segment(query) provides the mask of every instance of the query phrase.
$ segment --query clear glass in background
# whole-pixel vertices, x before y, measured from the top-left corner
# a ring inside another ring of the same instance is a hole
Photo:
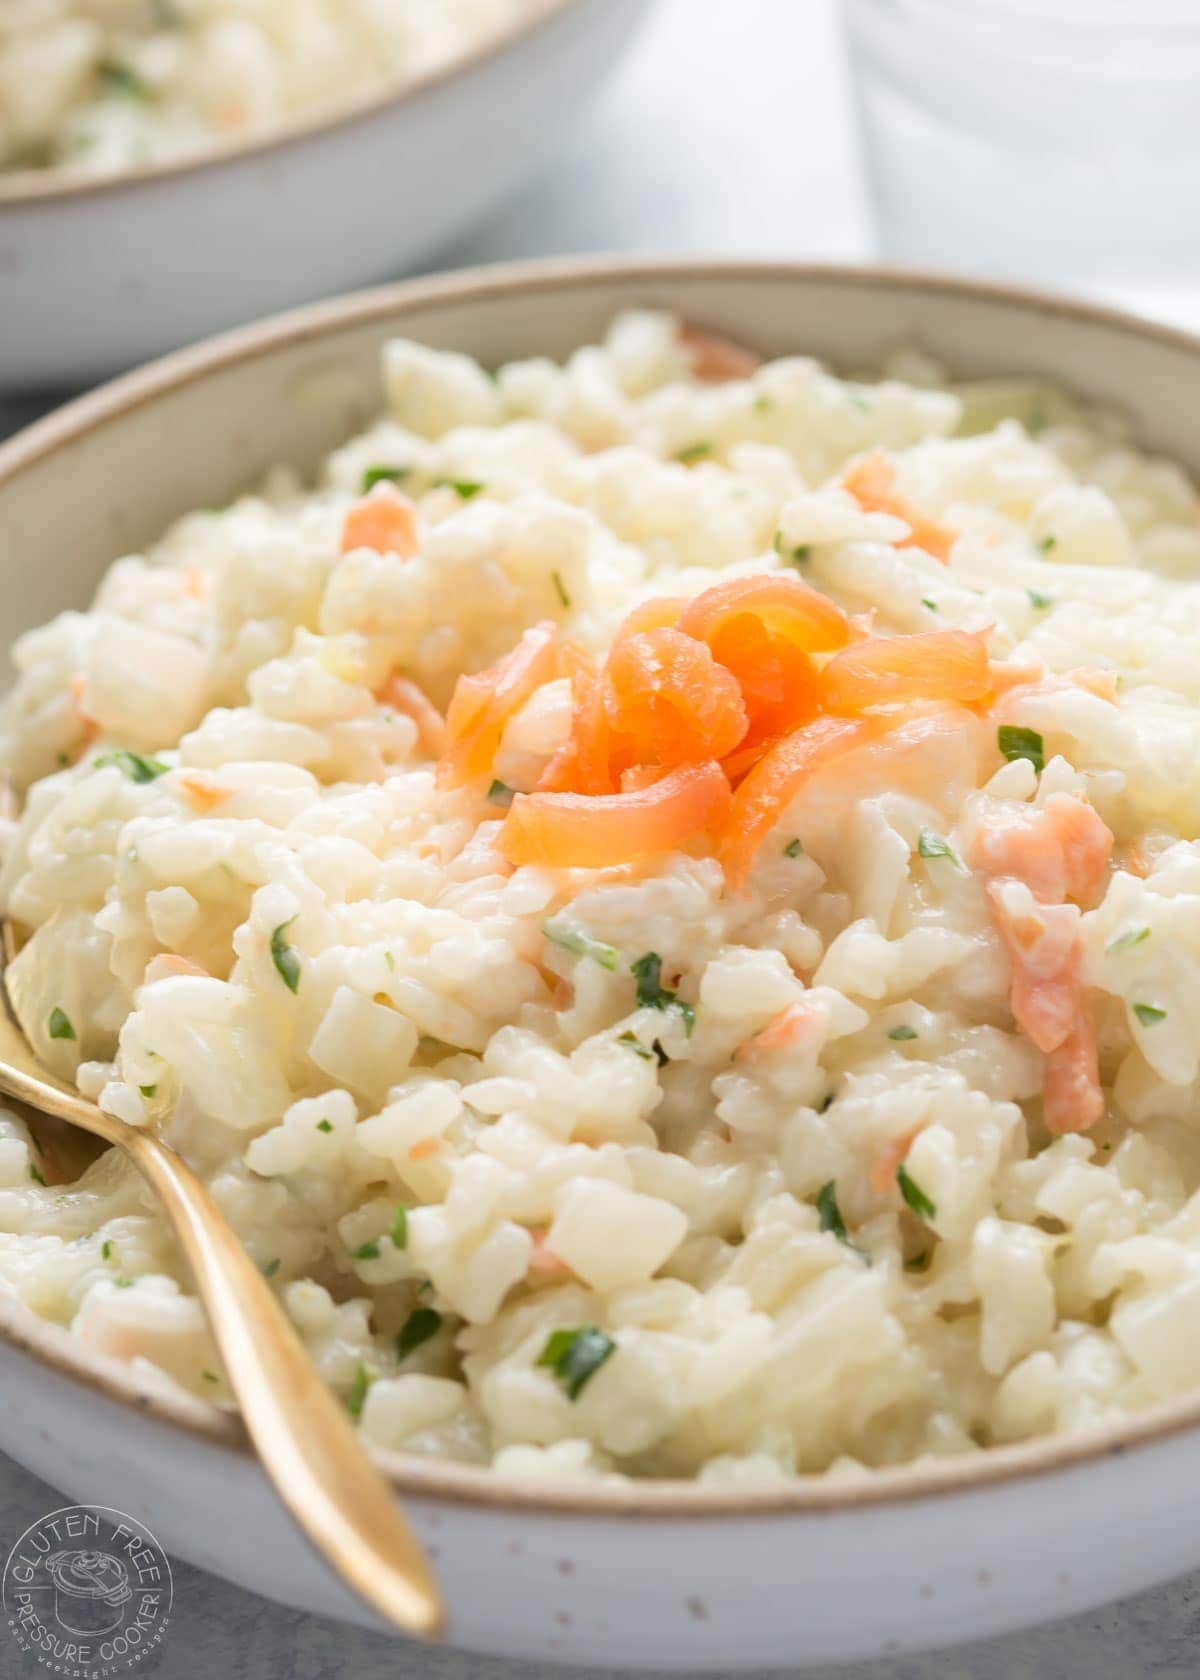
[[[886,261],[1024,279],[1134,302],[1159,313],[1200,320],[1200,0],[843,0],[852,72],[882,256]]]

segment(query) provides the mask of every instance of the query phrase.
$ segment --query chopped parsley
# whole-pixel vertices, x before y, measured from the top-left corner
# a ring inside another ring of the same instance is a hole
[[[218,1384],[220,1380],[217,1374],[205,1368],[201,1374],[203,1380],[212,1384]]]
[[[69,1018],[61,1007],[55,1006],[50,1013],[48,1023],[48,1034],[51,1039],[75,1041],[77,1035]]]
[[[356,1420],[360,1418],[367,1393],[373,1378],[364,1365],[360,1364],[357,1368],[353,1382],[345,1403],[350,1416]]]
[[[316,1129],[321,1132],[328,1134],[334,1130],[332,1123],[327,1118],[323,1118],[316,1123]]]
[[[56,754],[56,762],[59,767],[68,767],[72,761],[69,753],[61,751]]]
[[[1000,751],[1008,761],[1028,760],[1039,774],[1044,768],[1045,760],[1044,740],[1040,733],[1031,729],[1014,725],[1001,725],[997,732],[997,742]]]
[[[642,1044],[631,1030],[627,1030],[619,1035],[616,1042],[632,1050],[637,1056],[648,1061],[656,1059],[656,1053]]]
[[[789,858],[795,858],[802,854],[803,848],[799,837],[792,839],[784,848],[784,855]]]
[[[270,951],[273,963],[283,982],[293,993],[297,993],[301,976],[301,960],[295,948],[285,941],[284,936],[291,923],[292,919],[276,927],[270,936]]]
[[[388,1234],[393,1245],[398,1251],[407,1249],[408,1233],[407,1208],[402,1204],[398,1204],[395,1210],[392,1223]]]
[[[931,1200],[909,1174],[902,1163],[896,1170],[896,1180],[906,1204],[921,1219],[928,1222],[936,1218],[937,1211],[935,1203]]]
[[[919,831],[917,848],[918,854],[923,860],[948,859],[958,867],[962,867],[960,858],[948,840],[930,828],[925,827]]]
[[[119,768],[133,781],[140,784],[148,783],[167,772],[171,767],[160,761],[129,750],[120,749],[98,756],[93,763],[93,768],[112,766]]]
[[[141,1094],[145,1099],[149,1100],[154,1098],[157,1092],[157,1083],[149,1083],[151,1084],[140,1085],[139,1090]]]
[[[589,957],[604,969],[611,972],[616,970],[620,956],[613,946],[592,938],[555,920],[551,919],[543,923],[542,932],[547,939],[572,954],[582,957]]]
[[[1057,536],[1050,534],[1040,539],[1036,545],[1039,552],[1043,554],[1049,554],[1057,545]]]
[[[1119,954],[1139,945],[1152,936],[1150,926],[1142,925],[1127,930],[1109,943],[1106,947],[1106,954]]]
[[[695,1024],[695,1012],[692,1006],[678,999],[676,991],[663,987],[661,983],[661,970],[662,960],[658,953],[650,951],[630,965],[637,983],[637,1001],[639,1006],[665,1010],[673,1006],[679,1010],[683,1018],[686,1037],[691,1037]]]
[[[1026,592],[1032,606],[1038,611],[1046,611],[1053,603],[1053,597],[1035,588],[1029,588]]]
[[[378,484],[382,482],[397,483],[408,477],[413,469],[407,466],[395,466],[377,465],[366,468],[363,473],[361,488],[364,494],[369,492]]]
[[[922,597],[921,604],[927,608],[930,612],[939,612],[938,604],[932,599],[928,597]]]
[[[904,1262],[904,1270],[916,1272],[925,1270],[929,1259],[929,1250],[924,1250]]]
[[[394,1338],[398,1361],[403,1361],[438,1332],[443,1322],[442,1315],[432,1308],[422,1307],[414,1309]]]
[[[571,600],[558,570],[552,570],[551,579],[560,603],[564,609],[571,609]]]
[[[771,411],[773,407],[773,403],[771,397],[764,393],[760,393],[754,399],[752,406],[754,412],[758,414],[765,414]]]
[[[499,779],[495,779],[491,782],[486,796],[489,803],[505,808],[511,806],[516,790]]]
[[[43,1187],[46,1187],[46,1181],[44,1176],[36,1164],[31,1162],[28,1167],[28,1175],[31,1180]]]
[[[264,1263],[261,1267],[262,1275],[268,1279],[272,1278],[278,1271],[281,1263],[279,1258],[274,1258]]]
[[[816,1208],[818,1212],[821,1232],[831,1232],[840,1242],[850,1246],[847,1229],[837,1201],[835,1181],[830,1180],[821,1187],[815,1199]]]
[[[353,1251],[352,1258],[357,1261],[372,1261],[380,1258],[379,1243],[375,1240],[368,1240]]]
[[[103,89],[109,93],[140,102],[149,102],[153,97],[153,90],[143,77],[131,66],[119,60],[110,59],[102,62],[98,67],[97,74]]]
[[[698,460],[711,456],[713,452],[713,444],[706,440],[700,440],[686,446],[677,453],[676,458],[678,462],[686,465]]]
[[[106,1239],[101,1246],[101,1256],[103,1261],[107,1262],[112,1258],[114,1245],[110,1239]]]
[[[851,388],[846,388],[846,395],[847,401],[860,412],[865,413],[870,412],[871,404],[867,397],[858,390]]]
[[[890,1030],[887,1034],[888,1039],[897,1042],[906,1042],[916,1040],[919,1033],[912,1027],[904,1023]]]
[[[447,479],[440,482],[451,489],[463,500],[469,500],[485,490],[485,482],[465,479]]]
[[[577,1399],[584,1386],[616,1350],[616,1343],[603,1331],[594,1325],[575,1329],[558,1329],[549,1336],[537,1363],[552,1370],[572,1401]]]
[[[119,1276],[113,1278],[112,1281],[115,1287],[121,1289],[125,1289],[133,1287],[134,1280],[124,1277]]]
[[[1142,1026],[1147,1028],[1160,1023],[1167,1017],[1167,1011],[1160,1007],[1143,1003],[1136,1003],[1132,1005],[1133,1012]]]
[[[811,547],[808,543],[794,546],[789,549],[785,547],[782,531],[777,530],[773,540],[773,545],[776,553],[790,563],[799,567],[807,562],[811,554]]]

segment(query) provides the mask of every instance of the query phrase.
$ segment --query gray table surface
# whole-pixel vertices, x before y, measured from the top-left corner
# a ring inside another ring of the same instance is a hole
[[[834,0],[662,0],[594,115],[567,140],[542,178],[431,266],[446,267],[554,252],[644,250],[862,259],[873,254],[870,220],[850,117]],[[413,1680],[563,1680],[567,1670],[445,1652],[403,1652],[385,1638],[273,1605],[198,1570],[177,1563],[174,1624],[165,1646],[148,1671],[168,1680],[391,1680],[398,1671]],[[1200,1668],[1200,1576],[1053,1626],[932,1655],[811,1672],[816,1680],[1196,1680]],[[0,1557],[27,1525],[60,1503],[57,1493],[0,1455]],[[31,418],[46,404],[0,404],[0,436]],[[46,1672],[22,1663],[0,1627],[0,1676]]]

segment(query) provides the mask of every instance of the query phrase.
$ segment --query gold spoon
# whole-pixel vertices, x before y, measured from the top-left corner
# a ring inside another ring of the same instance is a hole
[[[383,1617],[408,1633],[433,1638],[443,1626],[443,1606],[428,1564],[388,1484],[370,1460],[344,1410],[320,1378],[274,1294],[192,1170],[177,1153],[157,1137],[108,1115],[41,1067],[17,1023],[0,1008],[0,1092],[124,1150],[159,1199],[188,1261],[248,1431],[281,1500],[315,1547],[349,1586]],[[14,951],[13,929],[4,923],[0,976],[12,1016],[29,1019],[8,964]]]

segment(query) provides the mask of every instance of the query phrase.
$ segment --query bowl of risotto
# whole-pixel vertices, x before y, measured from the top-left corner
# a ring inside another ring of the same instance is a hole
[[[280,319],[168,360],[66,408],[0,449],[0,538],[13,669],[0,735],[12,806],[4,827],[0,906],[22,935],[10,976],[20,1024],[49,1068],[126,1121],[157,1129],[197,1167],[404,1497],[444,1582],[454,1641],[514,1655],[656,1667],[789,1665],[893,1653],[1076,1611],[1200,1563],[1187,1471],[1200,1427],[1197,1345],[1200,830],[1196,448],[1190,426],[1200,342],[1105,311],[957,281],[809,267],[581,262],[430,279]],[[0,1113],[0,1445],[74,1498],[122,1503],[179,1555],[295,1605],[361,1615],[291,1530],[249,1455],[204,1318],[165,1223],[122,1158],[73,1159],[63,1136]],[[1119,1520],[1128,1545],[1097,1549],[1095,1532]]]
[[[0,388],[77,385],[269,311],[393,276],[451,239],[554,153],[549,141],[577,121],[636,30],[647,0],[266,0],[248,7],[239,0],[6,0],[0,7],[0,318],[22,323],[0,354]]]

